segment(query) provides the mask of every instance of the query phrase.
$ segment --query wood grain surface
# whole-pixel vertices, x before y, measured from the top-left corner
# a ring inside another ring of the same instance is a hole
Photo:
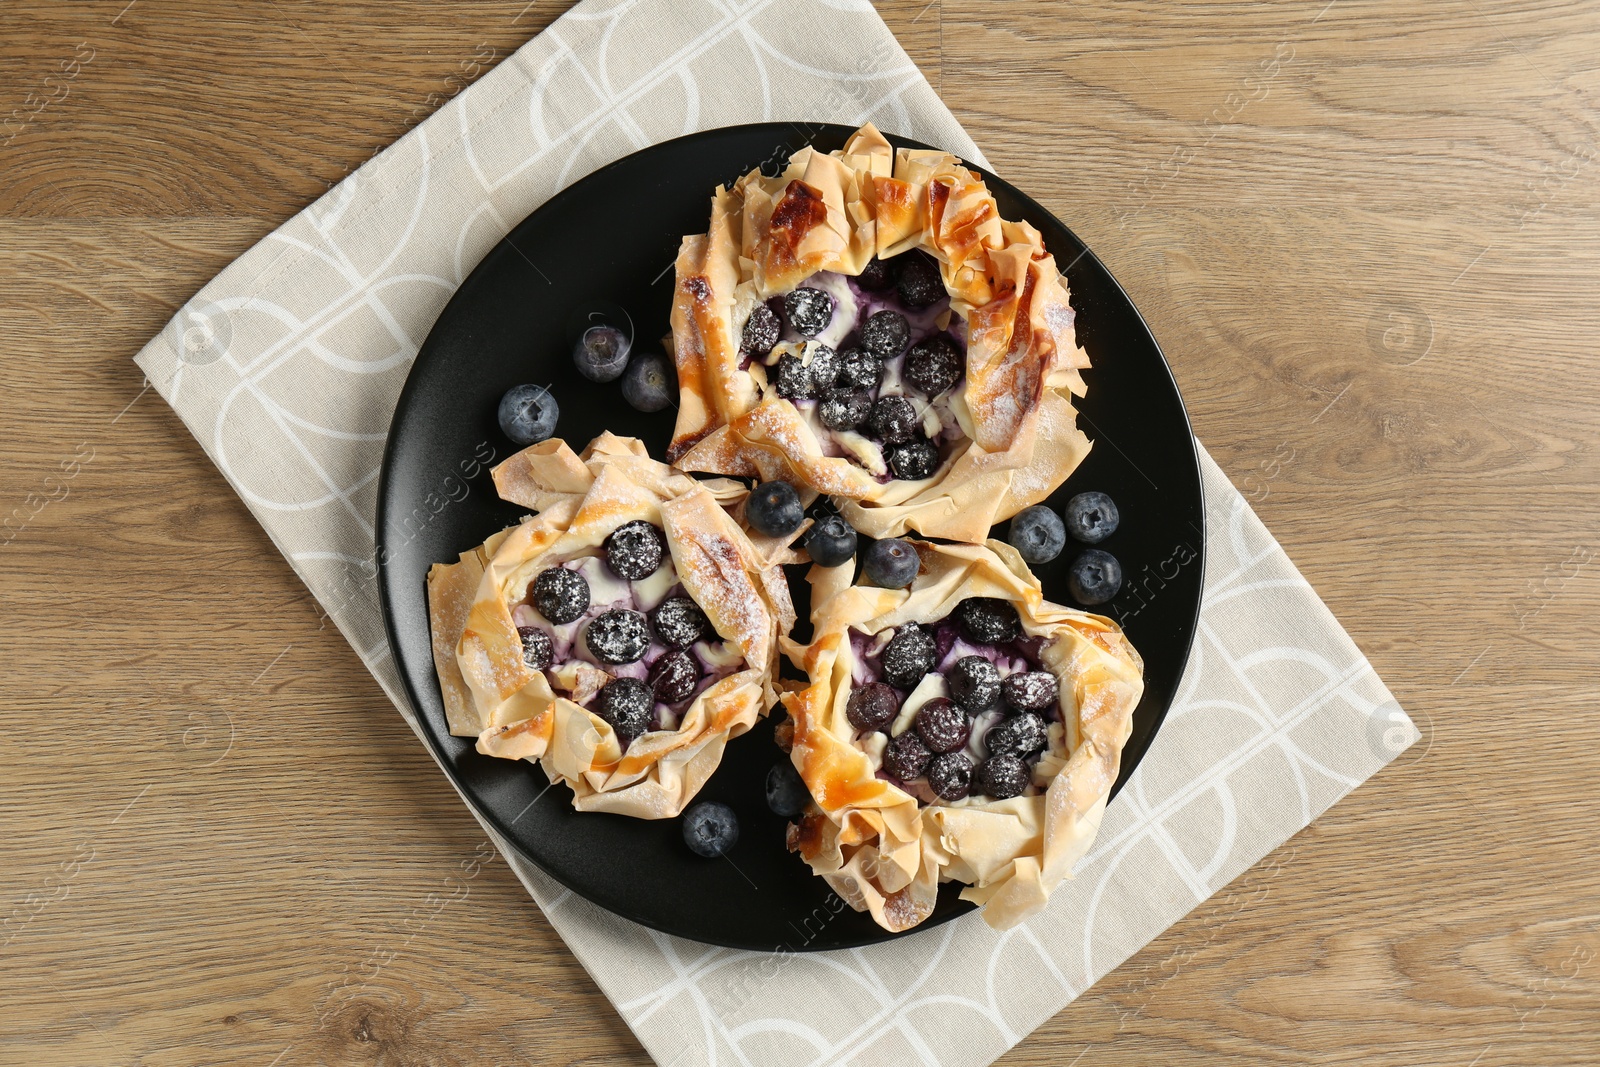
[[[1165,346],[1201,436],[1425,731],[1424,742],[1068,1007],[1001,1061],[1009,1065],[1354,1063],[1496,1065],[1600,1062],[1600,873],[1594,840],[1600,764],[1600,458],[1600,210],[1596,101],[1600,5],[1566,1],[1388,0],[1142,3],[912,0],[882,4],[885,18],[1001,172],[1067,220],[1121,279]],[[558,15],[564,4],[543,2],[11,0],[0,19],[0,258],[0,639],[3,643],[0,1064],[646,1064],[649,1060],[510,874],[404,723],[170,410],[148,391],[130,358],[212,274]],[[332,994],[375,949],[393,959],[355,998]]]

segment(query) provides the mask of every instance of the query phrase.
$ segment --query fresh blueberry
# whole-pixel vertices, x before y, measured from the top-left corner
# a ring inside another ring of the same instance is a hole
[[[646,683],[630,678],[614,678],[599,691],[595,714],[611,725],[624,749],[637,737],[647,730],[653,709],[653,696]]]
[[[642,613],[628,609],[616,608],[596,616],[587,626],[584,636],[586,647],[599,662],[611,665],[621,665],[636,662],[643,657],[649,646],[649,630],[646,617]]]
[[[877,541],[867,548],[862,558],[864,576],[868,582],[879,587],[893,589],[906,587],[912,583],[920,570],[920,558],[916,550],[909,542],[896,538],[891,538]]]
[[[575,345],[573,356],[578,371],[586,379],[596,382],[610,382],[620,377],[627,365],[631,348],[631,339],[615,326],[595,325],[585,330]]]
[[[881,396],[873,404],[868,420],[868,428],[872,436],[886,444],[892,445],[910,440],[920,428],[920,421],[915,407],[910,400],[901,396]]]
[[[970,641],[981,644],[998,644],[1015,640],[1021,633],[1020,617],[1014,605],[1010,601],[989,597],[969,597],[958,604],[955,613],[963,634]]]
[[[889,287],[893,282],[893,274],[888,263],[875,257],[867,263],[858,276],[858,284],[864,289],[871,291],[880,291]]]
[[[841,517],[834,513],[818,519],[806,536],[805,547],[813,562],[826,567],[837,566],[854,558],[858,540],[857,532]]]
[[[694,600],[688,596],[681,595],[665,599],[649,612],[649,619],[662,643],[672,648],[686,648],[711,635],[711,626],[704,612]]]
[[[1012,754],[998,754],[990,757],[979,764],[973,775],[973,784],[981,794],[1001,800],[1022,795],[1032,780],[1028,768],[1022,759]]]
[[[693,696],[699,680],[699,668],[693,656],[685,650],[675,650],[664,653],[650,668],[648,678],[655,700],[667,704],[678,704]]]
[[[784,300],[785,315],[791,327],[803,337],[815,337],[827,327],[834,314],[834,298],[824,290],[808,287],[802,287],[787,294]]]
[[[585,578],[573,571],[553,566],[541,572],[533,581],[530,597],[534,607],[552,623],[560,625],[575,621],[587,611],[590,605],[590,590]]]
[[[861,346],[879,360],[893,359],[903,353],[910,340],[909,326],[904,316],[895,311],[886,309],[874,313],[858,328]]]
[[[1073,599],[1084,605],[1099,605],[1112,600],[1120,590],[1123,579],[1122,568],[1117,558],[1105,551],[1091,548],[1083,551],[1073,561],[1068,572],[1068,590]]]
[[[741,350],[747,353],[763,355],[770,351],[779,341],[781,333],[781,322],[777,314],[764,304],[757,304],[752,310],[743,328],[741,339]]]
[[[962,748],[966,745],[970,735],[971,723],[966,713],[948,698],[932,698],[919,708],[913,721],[913,727],[929,749],[936,753],[952,752]]]
[[[982,739],[991,756],[1007,754],[1022,758],[1043,748],[1048,739],[1046,725],[1038,715],[1030,712],[1023,712],[1005,719],[991,727]]]
[[[1088,544],[1098,544],[1117,530],[1120,517],[1116,505],[1108,495],[1102,492],[1092,491],[1077,494],[1069,500],[1065,510],[1065,523],[1068,530],[1075,539]]]
[[[939,461],[938,447],[928,438],[915,437],[909,440],[890,445],[884,451],[885,459],[894,477],[901,480],[916,481],[931,477],[937,469]]]
[[[937,648],[933,635],[928,629],[915,623],[907,623],[899,627],[880,655],[880,667],[888,682],[899,689],[911,690],[932,670],[936,661]]]
[[[621,390],[625,400],[636,410],[648,413],[662,410],[673,404],[677,397],[675,366],[661,353],[645,353],[633,357],[622,378]]]
[[[973,774],[973,764],[963,752],[953,751],[934,756],[927,766],[925,772],[928,783],[935,795],[946,801],[957,801],[969,795]]]
[[[824,426],[834,431],[854,431],[865,421],[871,411],[872,401],[867,391],[837,388],[828,392],[818,406],[817,413]]]
[[[946,679],[952,697],[957,705],[975,714],[991,708],[998,701],[1001,691],[1001,678],[994,664],[982,656],[973,655],[960,658],[946,673]]]
[[[559,415],[559,405],[547,390],[537,385],[526,384],[516,386],[506,392],[499,403],[497,413],[500,428],[507,438],[519,445],[531,445],[550,438],[554,434]]]
[[[870,732],[886,728],[900,711],[901,701],[899,694],[890,686],[881,682],[873,682],[859,687],[852,691],[846,706],[846,718],[856,729]]]
[[[907,306],[920,309],[929,306],[945,296],[946,292],[938,266],[933,259],[923,254],[914,252],[907,254],[899,272],[898,291],[901,299]]]
[[[1049,508],[1042,505],[1034,505],[1021,510],[1011,519],[1008,540],[1028,564],[1042,564],[1054,559],[1061,553],[1066,541],[1066,529],[1062,518]]]
[[[540,628],[528,626],[518,626],[517,631],[522,645],[524,662],[530,670],[541,671],[548,669],[553,661],[553,644],[549,635]]]
[[[1002,696],[1010,707],[1019,711],[1041,712],[1055,704],[1060,695],[1059,684],[1055,676],[1048,671],[1028,671],[1009,675],[1002,682]]]
[[[783,761],[776,764],[770,769],[766,779],[766,797],[769,808],[776,814],[788,818],[800,815],[810,803],[811,795],[801,775],[789,761]]]
[[[810,342],[807,347],[808,360],[805,365],[809,370],[814,390],[814,395],[821,396],[832,388],[838,376],[842,363],[841,358],[835,349],[819,342]]]
[[[781,356],[773,370],[772,380],[778,396],[791,401],[815,398],[815,384],[810,370],[799,357],[791,354]]]
[[[917,734],[911,730],[907,730],[891,740],[885,748],[882,759],[882,769],[892,777],[901,781],[908,781],[922,775],[927,767],[932,755]]]
[[[840,353],[840,367],[835,383],[836,387],[842,389],[862,389],[869,390],[877,388],[883,376],[883,365],[869,353],[859,348],[852,348]]]
[[[804,521],[804,512],[797,491],[787,482],[773,481],[760,484],[751,491],[746,501],[745,514],[748,523],[757,533],[772,537],[783,537],[793,533]]]
[[[706,858],[719,858],[733,848],[739,837],[739,824],[733,809],[726,804],[710,801],[697,801],[683,813],[682,830],[685,843],[696,854]]]
[[[962,356],[952,341],[942,335],[917,344],[911,349],[906,358],[904,372],[905,379],[911,386],[929,397],[936,396],[953,386],[961,377],[964,370]]]
[[[633,520],[617,528],[605,538],[602,547],[609,567],[617,576],[629,581],[637,581],[648,577],[660,568],[666,556],[666,545],[662,530],[645,520]]]

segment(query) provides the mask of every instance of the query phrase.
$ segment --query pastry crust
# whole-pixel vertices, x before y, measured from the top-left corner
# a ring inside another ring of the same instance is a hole
[[[728,740],[744,732],[777,701],[773,685],[780,637],[793,626],[794,614],[782,568],[749,539],[723,508],[741,501],[744,488],[724,480],[700,482],[649,458],[641,442],[604,433],[579,457],[561,440],[537,444],[507,459],[492,472],[500,496],[538,512],[448,564],[435,564],[428,579],[434,657],[452,734],[476,737],[480,753],[540,762],[552,781],[564,781],[574,790],[574,807],[651,819],[677,816],[715,770]],[[645,732],[624,750],[610,724],[581,705],[610,679],[600,667],[579,661],[569,667],[572,699],[554,690],[546,673],[526,666],[513,612],[534,576],[546,567],[593,555],[613,529],[640,518],[662,529],[677,578],[741,662],[693,699],[673,729]]]
[[[1050,893],[1093,843],[1143,689],[1142,660],[1112,620],[1046,602],[1037,581],[1012,547],[993,540],[984,545],[938,545],[916,541],[922,571],[909,589],[892,590],[849,584],[852,567],[812,568],[814,641],[788,651],[810,676],[810,686],[782,698],[793,720],[792,760],[806,782],[818,807],[791,827],[791,845],[841,897],[891,931],[910,929],[932,914],[940,881],[966,882],[962,897],[980,904],[988,924],[1004,930],[1042,909]],[[877,634],[907,623],[943,620],[967,597],[1000,597],[1016,604],[1025,636],[1044,639],[1038,658],[1060,683],[1063,724],[1052,727],[1052,740],[1034,770],[1034,783],[1049,787],[1039,795],[997,800],[976,796],[924,806],[896,783],[879,778],[846,716],[847,701],[860,666],[850,633]]]
[[[947,153],[894,148],[868,123],[834,154],[803,147],[776,178],[753,171],[714,194],[708,232],[683,238],[676,264],[677,280],[671,322],[682,399],[669,458],[684,470],[791,480],[839,499],[847,520],[873,538],[907,532],[972,542],[984,539],[991,525],[1048,496],[1085,457],[1091,445],[1077,426],[1072,396],[1083,395],[1087,355],[1076,343],[1067,285],[1037,230],[1027,223],[1006,221],[980,178]],[[965,436],[929,479],[883,481],[850,458],[828,454],[794,403],[762,390],[765,379],[740,368],[742,328],[756,304],[792,290],[821,270],[857,276],[874,256],[885,258],[918,248],[936,257],[953,312],[964,322],[967,344],[964,380],[951,406]]]

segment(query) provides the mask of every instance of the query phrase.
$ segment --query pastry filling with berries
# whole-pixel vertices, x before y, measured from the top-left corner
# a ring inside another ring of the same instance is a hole
[[[744,667],[739,649],[718,636],[701,607],[684,591],[660,528],[638,519],[616,528],[596,551],[540,571],[528,585],[525,599],[512,610],[527,667],[544,673],[552,689],[595,714],[613,727],[624,749],[645,732],[676,729],[684,712],[697,696],[720,679]]]
[[[948,618],[927,624],[910,623],[873,635],[851,632],[856,666],[845,715],[856,732],[855,743],[874,764],[877,778],[890,781],[923,804],[958,802],[970,796],[1000,800],[1042,794],[1070,748],[1058,679],[1041,665],[1040,654],[1044,639],[1025,636],[1016,607],[1004,600],[975,596],[962,601]],[[1055,765],[1041,763],[1053,754]]]
[[[970,415],[963,400],[966,355],[965,324],[953,311],[935,259],[915,250],[886,260],[873,259],[858,277],[822,271],[788,294],[754,306],[743,324],[740,340],[740,368],[752,371],[765,398],[776,396],[791,401],[819,442],[825,456],[849,458],[882,482],[933,478],[959,441],[970,438]]]

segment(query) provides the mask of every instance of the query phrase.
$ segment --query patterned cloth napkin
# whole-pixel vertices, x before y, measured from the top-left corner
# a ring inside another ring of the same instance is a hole
[[[604,164],[654,142],[706,128],[774,119],[874,124],[983,162],[979,152],[865,0],[715,0],[707,3],[584,1],[409,134],[238,259],[203,289],[136,359],[327,610],[412,727],[418,729],[387,648],[372,571],[375,489],[386,429],[413,355],[455,287],[502,235],[555,192]],[[1418,736],[1367,662],[1214,463],[1203,456],[1208,542],[1203,610],[1190,664],[1158,740],[1107,815],[1093,850],[1038,918],[1004,934],[971,916],[873,948],[824,953],[732,951],[666,937],[597,910],[503,848],[506,859],[570,947],[659,1064],[986,1064],[1392,759]]]

